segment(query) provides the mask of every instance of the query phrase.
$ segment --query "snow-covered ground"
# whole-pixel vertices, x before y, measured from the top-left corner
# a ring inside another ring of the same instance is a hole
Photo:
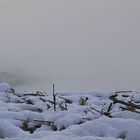
[[[92,92],[88,93],[57,93],[54,101],[54,97],[52,94],[48,95],[42,92],[30,93],[23,93],[15,91],[6,83],[1,83],[0,86],[0,139],[11,140],[120,140],[124,139],[127,140],[140,140],[140,134],[139,132],[140,128],[140,93],[136,92],[128,91],[113,92],[103,93]]]

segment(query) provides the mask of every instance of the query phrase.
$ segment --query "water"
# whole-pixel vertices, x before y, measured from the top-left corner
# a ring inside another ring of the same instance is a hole
[[[56,89],[59,91],[89,91],[97,90],[97,91],[121,89],[140,90],[139,84],[140,82],[139,73],[140,69],[139,54],[140,49],[139,48],[140,43],[139,41],[140,31],[139,6],[140,2],[130,2],[118,1],[112,2],[88,1],[58,1],[60,2],[30,0],[32,1],[11,1],[13,2],[3,1],[0,2],[0,15],[1,19],[0,28],[0,82],[4,81],[9,83],[14,87],[23,90],[42,89],[51,92],[52,84],[55,83]]]

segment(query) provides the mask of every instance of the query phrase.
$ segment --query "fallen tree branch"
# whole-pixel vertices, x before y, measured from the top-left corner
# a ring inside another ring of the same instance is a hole
[[[140,112],[135,110],[131,108],[119,107],[124,110],[125,110],[139,114],[140,114]]]
[[[140,106],[135,104],[131,102],[132,103],[128,103],[124,101],[120,100],[114,98],[113,100],[114,104],[119,103],[133,108],[140,109]]]

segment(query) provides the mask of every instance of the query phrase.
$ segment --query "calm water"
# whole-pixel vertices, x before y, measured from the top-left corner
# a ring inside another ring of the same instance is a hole
[[[0,27],[0,82],[9,82],[12,86],[22,90],[35,89],[47,89],[49,92],[54,82],[58,91],[87,91],[96,90],[101,91],[108,90],[123,89],[140,90],[140,78],[139,74],[140,68],[140,54],[139,56],[140,49],[139,47],[140,43],[139,38],[140,34],[139,1],[120,1],[122,0],[114,1],[83,1],[79,0],[75,1],[40,1],[36,0],[26,1],[21,1],[13,0],[12,2],[2,0],[4,1],[0,1],[0,16],[1,20]]]

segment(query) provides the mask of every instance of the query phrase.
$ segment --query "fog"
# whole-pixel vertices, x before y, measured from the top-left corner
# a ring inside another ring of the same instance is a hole
[[[0,5],[0,82],[9,82],[14,87],[21,90],[32,89],[44,89],[50,91],[53,83],[55,83],[56,91],[95,91],[118,90],[127,89],[140,91],[140,38],[140,11],[139,7],[140,1],[122,0],[113,1],[109,0],[85,0],[58,0],[12,0],[13,1],[5,0],[1,0]]]

